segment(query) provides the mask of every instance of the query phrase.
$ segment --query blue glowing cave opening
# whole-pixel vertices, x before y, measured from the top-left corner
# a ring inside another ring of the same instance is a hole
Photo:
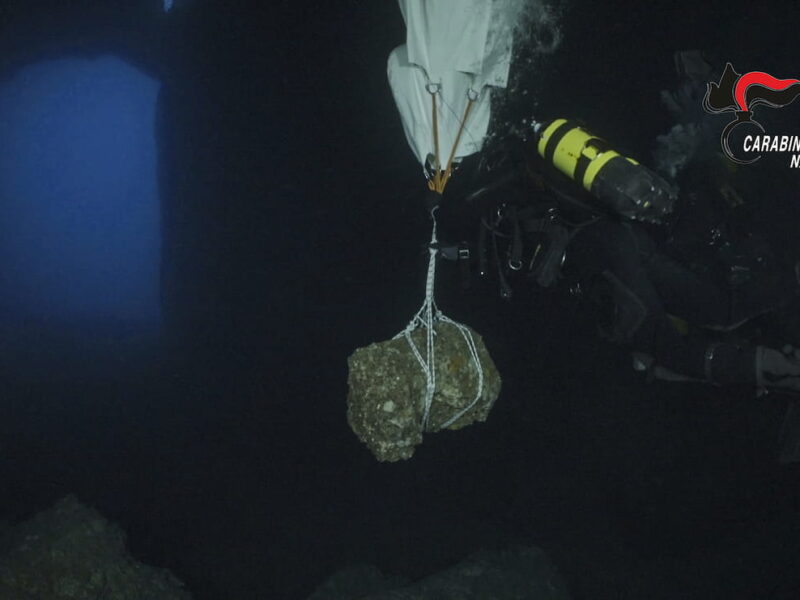
[[[71,58],[48,61],[24,67],[0,86],[0,304],[6,319],[41,319],[72,323],[139,323],[158,326],[161,318],[160,298],[161,212],[157,181],[156,106],[160,83],[114,56],[93,59]]]

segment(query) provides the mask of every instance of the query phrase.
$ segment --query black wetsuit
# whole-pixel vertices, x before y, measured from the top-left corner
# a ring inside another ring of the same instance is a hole
[[[606,331],[613,340],[652,357],[657,364],[684,376],[721,383],[755,383],[755,345],[720,341],[707,329],[696,327],[688,334],[680,331],[671,314],[696,326],[727,327],[769,311],[789,301],[792,287],[771,277],[737,286],[728,286],[705,274],[699,274],[660,249],[642,225],[602,217],[579,230],[569,244],[566,267],[582,284],[590,297],[610,310]]]
[[[756,382],[755,343],[751,337],[723,335],[714,330],[730,328],[753,317],[770,315],[775,332],[791,334],[781,340],[769,339],[772,345],[788,342],[800,347],[800,316],[788,321],[785,314],[776,315],[779,308],[797,304],[797,278],[793,270],[800,248],[772,248],[772,256],[755,242],[759,239],[769,239],[767,246],[776,245],[775,221],[798,222],[800,209],[781,216],[774,206],[781,196],[765,196],[763,190],[795,189],[794,184],[780,185],[768,171],[759,179],[748,170],[748,185],[742,190],[753,202],[754,215],[738,197],[734,203],[721,191],[717,174],[721,167],[700,162],[687,169],[679,183],[683,193],[669,225],[647,226],[618,216],[599,206],[597,199],[545,163],[524,145],[508,152],[520,175],[481,197],[483,215],[497,215],[497,204],[515,206],[517,217],[526,209],[545,221],[552,217],[569,233],[562,273],[600,307],[603,333],[630,350],[647,354],[660,366],[686,377],[723,384]],[[538,248],[548,236],[546,229],[528,234],[526,248]],[[515,228],[527,231],[538,228],[512,224],[497,225],[505,234],[498,239],[513,240]],[[673,316],[690,324],[689,333],[680,330]],[[760,238],[752,235],[754,227],[769,233]],[[800,246],[791,227],[787,236]],[[540,282],[537,271],[530,277]],[[506,254],[513,255],[510,242]],[[543,247],[553,246],[552,238]]]

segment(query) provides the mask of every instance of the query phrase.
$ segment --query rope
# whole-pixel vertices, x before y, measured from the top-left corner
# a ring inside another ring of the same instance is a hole
[[[423,429],[427,427],[432,401],[436,386],[435,359],[435,351],[434,338],[435,334],[434,325],[442,316],[435,303],[434,292],[434,287],[436,264],[437,225],[435,215],[436,207],[431,212],[433,224],[426,284],[425,302],[403,331],[395,337],[404,336],[409,344],[426,377],[426,391],[422,422]],[[411,336],[412,332],[421,326],[426,329],[426,358],[422,357]]]
[[[443,314],[436,305],[434,294],[438,240],[436,214],[438,207],[431,209],[432,229],[424,303],[403,331],[392,339],[404,336],[426,377],[426,385],[422,421],[423,430],[427,429],[433,398],[436,390],[435,349],[435,325],[439,323],[447,323],[456,327],[464,339],[477,372],[478,380],[476,395],[470,404],[460,410],[442,424],[442,428],[449,427],[476,405],[483,393],[484,373],[471,331],[464,325],[453,320]],[[431,95],[433,138],[434,146],[435,172],[428,181],[428,188],[442,194],[451,175],[456,152],[473,106],[479,96],[472,89],[468,93],[468,100],[445,170],[441,169],[436,93],[440,90],[438,85],[429,83],[426,88]],[[410,335],[420,327],[426,328],[426,353],[424,358]]]
[[[435,347],[435,325],[439,323],[447,323],[456,327],[464,338],[477,373],[478,383],[475,397],[469,405],[460,410],[442,424],[440,428],[447,428],[475,406],[483,394],[484,378],[483,369],[471,331],[464,325],[445,316],[436,306],[434,294],[437,252],[436,248],[437,238],[436,207],[430,212],[433,223],[426,285],[425,302],[403,331],[396,335],[394,339],[404,336],[426,377],[426,389],[423,408],[422,426],[423,430],[427,429],[434,395],[436,390]],[[411,337],[411,333],[420,327],[426,328],[426,354],[424,358]]]
[[[471,332],[466,326],[451,319],[442,314],[438,317],[440,321],[449,323],[457,328],[462,335],[466,343],[477,372],[478,380],[477,388],[475,397],[472,402],[442,424],[441,428],[447,428],[455,422],[475,406],[480,399],[482,395],[484,387],[484,374],[482,366],[475,342]]]

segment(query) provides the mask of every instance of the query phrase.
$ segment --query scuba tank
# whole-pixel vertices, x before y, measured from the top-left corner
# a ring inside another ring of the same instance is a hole
[[[677,188],[643,165],[614,151],[606,141],[593,135],[573,121],[558,119],[533,125],[534,136],[526,140],[515,138],[507,142],[500,159],[484,161],[512,166],[512,170],[495,169],[493,181],[481,185],[465,198],[473,206],[486,196],[494,200],[482,221],[477,248],[479,271],[482,275],[495,269],[503,298],[510,298],[512,294],[510,280],[517,275],[525,275],[542,287],[552,287],[560,277],[569,242],[578,230],[601,218],[619,218],[650,223],[662,223],[672,212],[677,199]]]
[[[614,151],[606,141],[593,135],[574,122],[564,119],[556,119],[548,122],[534,124],[536,151],[543,160],[589,193],[604,210],[628,219],[653,223],[659,223],[672,213],[677,197],[677,188],[643,165]]]

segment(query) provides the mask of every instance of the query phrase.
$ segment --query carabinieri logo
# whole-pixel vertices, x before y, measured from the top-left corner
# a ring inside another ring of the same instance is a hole
[[[749,164],[758,160],[763,152],[793,152],[790,167],[800,167],[800,135],[766,135],[763,126],[753,118],[753,108],[762,105],[777,108],[786,106],[795,100],[800,94],[800,79],[778,79],[766,73],[755,71],[739,75],[728,62],[718,83],[709,83],[703,102],[704,109],[710,113],[734,112],[735,118],[724,129],[721,135],[721,143],[724,153],[733,161],[740,164]],[[746,125],[754,126],[761,133],[745,135],[741,145],[744,153],[758,153],[754,158],[746,159],[735,155],[731,147],[730,138],[735,128]]]

